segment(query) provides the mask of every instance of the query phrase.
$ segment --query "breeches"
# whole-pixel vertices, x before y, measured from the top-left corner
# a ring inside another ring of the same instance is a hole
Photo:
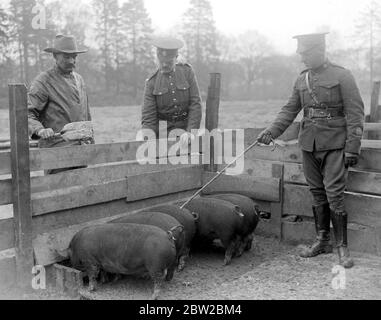
[[[313,196],[314,206],[318,206],[329,202],[330,209],[334,211],[344,211],[344,192],[346,187],[347,171],[344,164],[344,149],[336,149],[338,150],[316,151],[311,152],[303,151],[303,162],[304,174]]]

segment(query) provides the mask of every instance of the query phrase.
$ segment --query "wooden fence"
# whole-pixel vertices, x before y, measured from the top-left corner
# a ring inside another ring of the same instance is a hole
[[[168,157],[155,159],[155,164],[140,164],[136,159],[137,150],[145,143],[137,141],[46,149],[30,149],[26,128],[26,93],[24,85],[10,85],[11,151],[0,151],[0,175],[12,174],[12,178],[0,179],[0,205],[13,204],[14,216],[0,220],[0,285],[7,286],[16,283],[26,286],[30,285],[32,265],[50,265],[62,259],[57,251],[67,248],[72,235],[88,224],[102,223],[115,217],[161,203],[179,201],[191,195],[213,176],[218,167],[211,152],[210,166],[196,164],[201,154],[183,155],[188,160],[188,164],[164,164]],[[315,236],[312,220],[311,198],[303,176],[300,151],[295,140],[299,130],[299,123],[294,123],[280,138],[283,143],[274,150],[267,146],[256,146],[245,155],[244,173],[235,176],[224,174],[209,187],[209,191],[233,191],[246,194],[258,200],[261,210],[271,213],[271,219],[262,220],[258,228],[259,233],[278,237],[283,240],[296,242],[309,241]],[[346,205],[350,219],[349,242],[352,249],[381,254],[381,150],[379,141],[362,140],[363,149],[358,167],[350,170]],[[219,78],[214,77],[209,90],[207,105],[207,129],[211,130],[218,126]],[[90,167],[44,176],[30,176],[32,171],[69,167],[86,164]],[[253,142],[262,129],[245,129],[245,147]],[[288,219],[293,215],[300,216],[303,221],[292,222]],[[367,125],[366,130],[380,130],[379,125]],[[168,142],[167,150],[175,143]]]

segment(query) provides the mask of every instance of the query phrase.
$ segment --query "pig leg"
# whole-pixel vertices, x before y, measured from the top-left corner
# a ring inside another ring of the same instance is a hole
[[[120,274],[114,274],[114,276],[112,280],[113,284],[114,283],[120,280],[121,278],[122,280],[122,275]]]
[[[245,249],[246,243],[246,238],[242,241],[237,241],[237,245],[235,249],[234,256],[236,257],[240,257],[243,253]]]
[[[179,261],[178,267],[178,271],[182,271],[184,269],[186,260],[189,256],[189,249],[190,248],[186,249],[184,253],[180,256]]]
[[[151,275],[154,283],[154,291],[151,297],[152,300],[157,300],[160,292],[163,285],[163,272],[157,272]]]
[[[232,258],[236,250],[238,243],[238,241],[237,236],[229,241],[223,240],[221,239],[222,242],[225,248],[226,248],[224,261],[224,265],[226,265],[230,264]]]
[[[173,265],[169,267],[166,271],[167,272],[165,278],[166,281],[168,281],[172,280],[176,266],[174,263]]]
[[[97,286],[97,282],[96,280],[98,275],[100,271],[100,268],[97,266],[92,266],[88,268],[88,272],[89,284],[88,290],[91,291],[95,291]]]
[[[251,233],[248,237],[247,235],[246,242],[244,250],[246,251],[250,251],[250,250],[252,246],[252,244],[254,237],[253,233],[252,235]]]
[[[110,281],[110,276],[112,275],[103,270],[102,269],[99,273],[99,280],[101,284],[104,284]]]

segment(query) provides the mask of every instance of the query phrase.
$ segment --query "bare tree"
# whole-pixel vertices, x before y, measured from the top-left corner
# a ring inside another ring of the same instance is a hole
[[[189,9],[184,13],[183,20],[182,31],[181,33],[186,44],[186,58],[194,65],[195,69],[198,74],[201,87],[206,85],[207,81],[207,73],[211,71],[217,64],[220,54],[217,48],[217,42],[218,36],[215,25],[212,8],[209,0],[191,0]]]
[[[136,99],[138,95],[138,89],[143,87],[145,74],[147,76],[148,71],[153,65],[153,58],[152,49],[149,41],[153,31],[151,24],[151,20],[145,8],[143,0],[130,0],[123,4],[121,11],[121,30],[122,38],[120,42],[123,46],[123,55],[127,58],[124,62],[128,66],[127,71],[128,84],[132,86],[132,96]],[[122,55],[119,59],[123,59]]]
[[[236,56],[240,64],[242,65],[244,73],[244,79],[246,87],[246,93],[247,97],[250,97],[252,93],[252,87],[255,81],[261,79],[261,75],[263,68],[263,59],[267,56],[271,54],[273,50],[268,41],[266,37],[254,30],[250,30],[242,34],[237,37]]]
[[[374,78],[374,62],[376,58],[380,53],[381,31],[381,7],[379,3],[373,0],[372,0],[368,6],[360,14],[359,18],[359,22],[356,27],[355,37],[358,41],[360,46],[365,46],[367,52],[369,64],[369,74],[370,88],[372,87]]]
[[[96,39],[100,41],[101,45],[100,46],[103,62],[104,74],[105,85],[105,89],[108,93],[111,85],[111,79],[113,64],[115,61],[115,53],[116,55],[115,45],[116,41],[114,41],[118,24],[118,14],[119,8],[117,0],[93,0],[93,5],[95,13],[97,34]]]

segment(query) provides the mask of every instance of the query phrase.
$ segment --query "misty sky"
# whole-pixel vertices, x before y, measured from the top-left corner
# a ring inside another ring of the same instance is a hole
[[[354,27],[358,22],[359,15],[369,4],[372,0],[210,0],[212,5],[217,28],[225,34],[237,35],[249,29],[253,29],[268,37],[275,49],[285,54],[294,53],[296,44],[292,37],[293,35],[313,32],[324,27],[325,31],[334,30],[340,33],[340,48],[350,44],[350,38],[354,32]],[[152,19],[153,25],[157,32],[164,33],[168,30],[172,33],[181,20],[182,15],[189,6],[190,0],[145,0],[146,7]],[[74,6],[78,5],[78,0],[62,0],[66,3],[70,3]],[[3,4],[7,4],[10,0],[0,0]],[[80,0],[90,4],[92,0]],[[127,0],[118,0],[122,2]]]
[[[369,0],[279,0],[211,0],[217,28],[227,34],[237,34],[249,29],[255,29],[269,38],[276,49],[284,53],[290,53],[295,51],[295,43],[291,36],[298,34],[313,32],[325,25],[327,30],[338,30],[343,37],[342,41],[344,46],[347,38],[353,34],[354,26],[357,22],[359,14],[371,1]],[[182,14],[189,5],[190,0],[144,0],[154,25],[163,31],[179,23]]]

